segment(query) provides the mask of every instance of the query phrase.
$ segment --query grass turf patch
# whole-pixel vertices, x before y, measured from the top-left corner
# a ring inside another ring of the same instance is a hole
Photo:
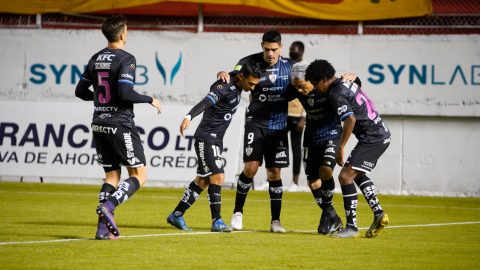
[[[389,216],[391,223],[380,236],[373,239],[363,238],[373,219],[373,214],[360,194],[357,218],[361,239],[334,239],[316,233],[321,212],[310,193],[284,193],[281,220],[287,234],[270,234],[270,203],[267,191],[251,191],[248,195],[244,211],[244,231],[231,233],[210,233],[211,217],[205,191],[184,217],[188,226],[194,228],[193,232],[180,231],[166,223],[166,218],[176,206],[183,194],[183,189],[142,188],[128,201],[117,208],[115,217],[123,237],[116,241],[89,240],[95,236],[97,218],[95,213],[100,187],[94,186],[21,183],[0,183],[0,268],[104,268],[108,269],[155,268],[198,269],[285,269],[294,268],[317,269],[338,269],[344,268],[367,269],[386,267],[394,269],[420,268],[451,269],[475,268],[479,264],[480,236],[474,232],[480,230],[480,198],[447,198],[404,196],[378,196],[382,206]],[[228,225],[234,206],[235,190],[222,190],[222,217]],[[334,194],[334,206],[345,223],[342,194]],[[442,224],[457,223],[452,225],[416,226],[410,225]],[[460,224],[465,222],[477,222],[472,224]]]

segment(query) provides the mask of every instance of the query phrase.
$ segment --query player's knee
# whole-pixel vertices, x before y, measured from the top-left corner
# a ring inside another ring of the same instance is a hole
[[[353,180],[349,177],[347,172],[344,170],[343,169],[340,173],[338,179],[339,177],[339,181],[341,185],[342,186],[347,185],[353,183]]]
[[[312,191],[317,189],[321,187],[322,181],[321,183],[320,179],[315,179],[311,180],[307,180],[307,184],[310,189],[311,191],[312,189]]]
[[[320,179],[324,181],[327,180],[331,179],[332,177],[333,170],[330,167],[326,166],[320,166],[319,171],[319,173]]]
[[[252,178],[256,175],[258,168],[259,167],[255,164],[248,163],[250,164],[245,163],[244,173],[248,178]]]
[[[281,178],[281,172],[280,168],[267,168],[267,174],[268,180],[273,181],[280,180]]]

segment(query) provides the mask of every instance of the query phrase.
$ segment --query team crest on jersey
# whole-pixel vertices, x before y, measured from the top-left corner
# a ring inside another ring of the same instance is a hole
[[[250,156],[253,151],[253,148],[249,146],[245,149],[247,156]]]
[[[133,64],[131,64],[130,67],[131,70],[135,70],[135,65]]]
[[[223,164],[222,160],[215,160],[216,167],[217,166],[220,170],[223,166]]]
[[[314,100],[309,98],[307,101],[310,106],[313,107],[314,103]]]
[[[205,173],[208,173],[210,170],[208,166],[204,166],[203,168]]]
[[[277,75],[275,74],[271,74],[270,73],[269,78],[272,83],[276,83],[275,82],[277,78]]]
[[[221,85],[219,85],[215,88],[218,90],[222,90],[223,88],[223,86]]]

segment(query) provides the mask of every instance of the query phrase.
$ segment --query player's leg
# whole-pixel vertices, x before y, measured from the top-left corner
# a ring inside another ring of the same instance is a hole
[[[106,202],[111,196],[115,191],[117,185],[120,179],[121,171],[120,169],[107,172],[106,173],[105,183],[102,186],[99,196],[99,203],[100,205]],[[107,223],[104,218],[99,216],[97,230],[95,238],[101,240],[114,240],[119,238],[110,233],[107,227]]]
[[[375,166],[379,158],[385,151],[390,144],[381,142],[380,143],[364,145],[359,146],[359,154],[355,161],[352,161],[352,168],[353,168],[360,172],[354,180],[356,184],[362,192],[374,215],[374,220],[366,235],[367,238],[371,238],[380,234],[382,230],[389,222],[389,216],[383,211],[376,194],[376,190],[373,181],[365,174],[370,172]]]
[[[252,126],[246,126],[244,136],[244,151],[243,153],[244,169],[240,175],[237,184],[237,190],[235,202],[235,206],[230,225],[234,230],[241,230],[243,226],[242,224],[243,220],[243,208],[249,191],[252,185],[253,179],[257,172],[263,161],[264,143],[264,131],[260,128]]]
[[[221,187],[225,179],[225,173],[220,173],[218,174],[214,174],[210,175],[210,184],[208,190],[208,199],[210,206],[212,218],[212,226],[211,231],[216,232],[231,232],[233,229],[225,224],[221,217]]]
[[[193,230],[187,227],[183,217],[184,213],[193,205],[205,188],[207,188],[210,183],[209,175],[213,174],[212,173],[211,168],[207,163],[209,156],[209,147],[207,143],[203,141],[195,140],[194,147],[196,154],[198,162],[197,171],[197,175],[194,181],[193,180],[185,190],[182,198],[177,206],[174,210],[167,218],[167,223],[168,223],[182,230]]]
[[[99,163],[103,168],[105,172],[105,182],[102,186],[99,196],[99,207],[107,201],[115,191],[120,178],[121,172],[119,164],[121,162],[116,159],[113,145],[113,140],[112,135],[93,131],[93,139],[94,139]],[[111,233],[109,231],[107,227],[107,221],[104,214],[99,214],[97,206],[98,222],[97,230],[95,238],[101,240],[113,240],[118,238]],[[113,211],[112,213],[108,213],[113,219]]]
[[[332,234],[331,237],[340,238],[358,238],[359,236],[356,219],[356,210],[358,201],[358,197],[356,189],[353,180],[357,175],[359,171],[353,170],[351,166],[346,165],[342,169],[339,175],[339,181],[341,185],[344,203],[345,212],[346,216],[346,227],[336,234]]]
[[[147,177],[146,161],[143,146],[137,130],[120,125],[111,126],[117,131],[116,132],[108,135],[111,136],[113,149],[116,159],[128,169],[129,177],[119,185],[116,190],[108,200],[97,208],[97,213],[102,216],[107,220],[107,226],[114,235],[118,236],[120,233],[116,225],[112,214],[117,206],[131,198],[138,189],[145,184]]]
[[[302,191],[298,185],[298,181],[301,167],[302,158],[301,149],[302,147],[301,142],[302,136],[302,132],[297,132],[297,127],[300,117],[293,117],[289,116],[287,119],[287,127],[290,134],[291,147],[293,158],[293,164],[292,169],[293,175],[292,184],[285,190],[291,192],[295,192]]]
[[[187,227],[183,216],[188,209],[194,204],[199,197],[201,193],[204,189],[208,187],[209,183],[209,177],[202,177],[197,175],[195,179],[187,186],[181,199],[177,206],[174,210],[167,218],[167,223],[171,224],[181,230],[194,230],[188,227]]]
[[[319,172],[321,183],[322,183],[320,188],[323,208],[322,216],[320,224],[318,230],[319,233],[325,234],[329,233],[333,233],[340,230],[343,225],[340,218],[337,214],[334,208],[332,203],[335,186],[335,182],[332,175],[333,173],[332,163],[328,165],[324,164],[319,167]]]
[[[267,170],[267,175],[269,182],[269,193],[271,205],[271,213],[272,217],[271,226],[271,231],[274,232],[284,233],[286,232],[280,224],[280,217],[283,193],[283,186],[281,176],[281,168],[288,167],[289,165],[289,155],[288,134],[286,130],[281,131],[273,130],[267,130],[268,136],[266,141],[265,154],[265,162]]]

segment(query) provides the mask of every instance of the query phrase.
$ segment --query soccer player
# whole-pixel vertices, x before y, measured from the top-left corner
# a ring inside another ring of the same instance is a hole
[[[339,140],[342,132],[342,127],[339,120],[336,115],[332,105],[329,101],[327,95],[314,91],[314,86],[309,82],[305,80],[305,73],[308,65],[300,63],[293,64],[291,72],[291,84],[287,87],[286,100],[298,99],[303,106],[306,112],[306,128],[304,134],[303,144],[304,152],[303,159],[305,172],[309,186],[317,203],[323,211],[320,220],[318,228],[318,233],[323,234],[330,234],[340,230],[343,225],[332,204],[333,197],[335,186],[335,182],[332,175],[335,164],[335,154],[339,144]],[[360,85],[360,80],[353,74],[346,74],[341,76],[344,81],[354,81]]]
[[[320,93],[328,95],[341,121],[344,121],[343,131],[335,157],[337,164],[342,167],[339,177],[343,195],[347,224],[345,228],[336,234],[332,234],[331,237],[344,238],[353,238],[359,236],[356,220],[356,210],[358,198],[354,182],[355,182],[364,195],[374,214],[374,222],[365,234],[368,239],[380,234],[382,230],[389,222],[388,215],[381,209],[373,182],[365,175],[372,171],[380,157],[389,146],[391,139],[391,135],[386,125],[381,118],[372,102],[356,83],[344,82],[335,77],[335,69],[327,60],[316,60],[309,65],[306,71],[306,80],[310,81]],[[344,164],[344,148],[352,132],[359,141]]]
[[[239,72],[234,71],[229,74],[234,78],[228,83],[224,83],[220,80],[216,82],[210,87],[210,91],[204,99],[190,110],[180,126],[180,133],[184,137],[184,130],[188,128],[192,119],[204,111],[203,118],[194,135],[194,144],[198,162],[197,169],[197,176],[186,189],[183,197],[176,208],[167,218],[167,222],[182,230],[192,230],[186,226],[183,216],[185,212],[197,199],[202,191],[208,187],[208,198],[210,206],[212,218],[212,226],[211,231],[216,232],[229,232],[233,230],[223,222],[220,214],[221,210],[221,187],[225,178],[223,161],[221,158],[221,153],[223,149],[223,137],[239,104],[242,90],[247,91],[252,90],[259,81],[261,74],[259,66],[256,63],[250,62],[244,64]]]
[[[105,182],[100,190],[99,200],[100,204],[96,211],[99,216],[97,233],[95,237],[100,240],[117,239],[120,233],[113,217],[113,213],[116,207],[131,197],[146,181],[146,165],[143,146],[133,120],[134,116],[133,103],[149,103],[161,113],[161,105],[157,99],[147,96],[138,94],[133,88],[135,77],[136,58],[123,50],[127,40],[127,19],[123,16],[117,15],[106,19],[102,26],[102,31],[108,42],[108,46],[93,55],[75,90],[76,96],[85,101],[94,101],[94,109],[92,127],[93,135],[99,162],[103,167],[106,175]],[[124,181],[116,188],[120,179],[121,165],[126,167],[130,177]],[[93,83],[93,92],[88,89]]]
[[[262,164],[264,158],[269,182],[269,193],[271,204],[271,232],[286,233],[280,223],[280,218],[283,190],[283,185],[281,179],[281,168],[289,166],[289,155],[287,131],[286,127],[287,121],[288,102],[285,98],[286,87],[290,82],[290,70],[295,61],[288,58],[284,59],[280,55],[283,46],[280,33],[274,30],[270,30],[264,33],[261,44],[263,52],[254,54],[241,59],[236,65],[235,70],[239,70],[246,62],[257,61],[261,63],[262,76],[252,92],[253,99],[248,108],[246,119],[244,138],[244,151],[243,155],[244,169],[238,180],[234,213],[231,220],[232,229],[242,230],[243,207],[254,177],[258,169]],[[219,72],[218,77],[228,82],[229,76],[226,72]]]

